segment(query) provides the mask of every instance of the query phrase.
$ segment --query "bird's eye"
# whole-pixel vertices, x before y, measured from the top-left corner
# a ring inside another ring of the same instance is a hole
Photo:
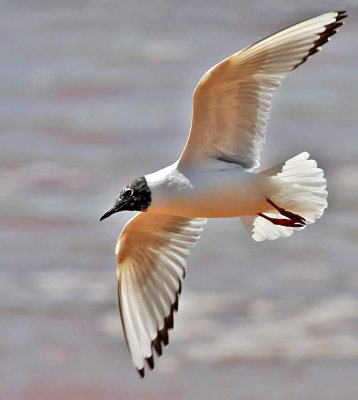
[[[123,193],[124,196],[127,197],[131,197],[133,194],[133,190],[131,189],[126,189]]]

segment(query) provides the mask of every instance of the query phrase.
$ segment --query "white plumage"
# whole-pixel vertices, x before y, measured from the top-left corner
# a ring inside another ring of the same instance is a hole
[[[255,241],[287,237],[321,217],[327,205],[326,181],[321,170],[306,151],[274,167],[256,174],[251,171],[259,165],[259,153],[265,138],[266,123],[270,112],[272,95],[284,77],[318,50],[338,29],[346,15],[343,11],[327,13],[287,28],[234,54],[212,68],[204,74],[194,92],[193,113],[191,131],[185,148],[179,160],[168,167],[135,180],[121,191],[114,206],[103,215],[101,220],[122,209],[142,211],[129,221],[121,234],[116,247],[119,303],[124,332],[134,365],[143,377],[145,359],[150,367],[154,368],[153,351],[161,356],[163,345],[168,344],[168,330],[173,327],[173,314],[177,309],[179,296],[186,269],[186,261],[190,248],[196,244],[207,218],[226,217],[240,217]]]

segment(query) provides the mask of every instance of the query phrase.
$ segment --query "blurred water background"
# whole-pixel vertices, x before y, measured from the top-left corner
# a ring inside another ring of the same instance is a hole
[[[82,399],[279,400],[356,400],[358,396],[358,249],[358,96],[358,8],[356,0],[332,1],[255,0],[251,1],[80,0],[76,1],[6,0],[0,2],[0,249],[0,396],[2,400]],[[156,370],[141,381],[131,364],[121,329],[117,306],[114,248],[117,237],[130,214],[125,212],[99,224],[99,216],[111,206],[120,188],[134,178],[172,163],[180,155],[189,131],[193,90],[204,71],[230,54],[290,24],[337,8],[348,9],[349,17],[345,25],[320,52],[287,78],[275,96],[261,166],[269,167],[307,149],[325,170],[329,185],[329,207],[321,221],[288,239],[257,244],[249,237],[238,219],[209,221],[199,245],[193,250],[170,345],[156,364]]]

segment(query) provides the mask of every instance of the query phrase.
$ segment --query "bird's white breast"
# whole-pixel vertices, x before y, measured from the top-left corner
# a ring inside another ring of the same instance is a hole
[[[258,175],[237,169],[233,170],[217,171],[195,170],[179,171],[176,163],[145,177],[152,193],[152,202],[147,212],[162,214],[168,214],[194,218],[199,217],[207,218],[230,217],[253,214],[264,211],[266,206],[263,193],[267,190],[266,185]]]

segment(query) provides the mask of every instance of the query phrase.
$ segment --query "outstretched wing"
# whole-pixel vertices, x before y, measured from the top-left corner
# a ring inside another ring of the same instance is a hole
[[[168,330],[173,328],[173,314],[178,308],[178,299],[186,270],[186,258],[189,254],[189,249],[197,243],[206,220],[185,218],[176,216],[147,213],[139,213],[127,223],[119,238],[116,249],[119,304],[123,327],[128,347],[134,364],[142,377],[144,376],[144,360],[146,359],[150,368],[154,368],[153,353],[153,347],[158,355],[162,355],[162,344],[168,345]]]
[[[268,37],[226,59],[212,68],[203,75],[194,93],[192,125],[189,138],[180,160],[180,165],[187,167],[194,165],[199,165],[203,167],[228,166],[222,162],[239,164],[243,169],[250,170],[259,166],[259,153],[265,138],[266,122],[270,112],[272,95],[284,77],[291,71],[306,61],[308,57],[320,50],[320,46],[327,42],[341,24],[341,20],[347,16],[343,11],[327,13],[292,26]]]

